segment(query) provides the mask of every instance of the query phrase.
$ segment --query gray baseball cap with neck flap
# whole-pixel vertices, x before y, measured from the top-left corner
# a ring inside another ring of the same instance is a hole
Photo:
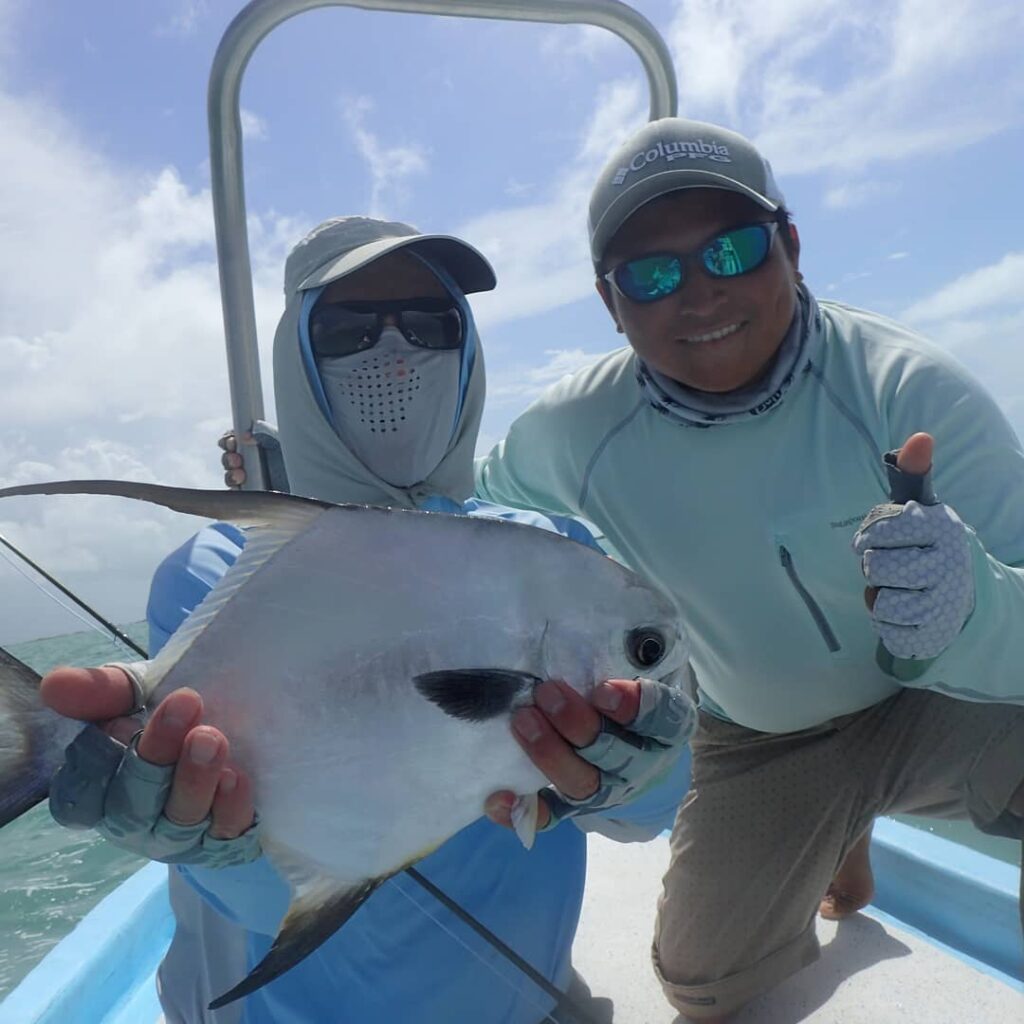
[[[707,187],[732,191],[746,196],[768,211],[775,212],[784,205],[784,198],[776,183],[769,163],[747,139],[737,133],[713,124],[679,118],[663,118],[649,123],[629,138],[613,155],[603,169],[592,192],[588,221],[592,259],[599,266],[609,242],[630,216],[646,203],[665,194],[686,188]]]
[[[309,233],[289,254],[285,267],[285,293],[289,295],[331,283],[390,253],[403,248],[422,255],[448,272],[465,294],[491,290],[496,286],[495,274],[486,258],[472,246],[453,236],[424,234],[406,223],[385,221],[359,216],[329,219]]]

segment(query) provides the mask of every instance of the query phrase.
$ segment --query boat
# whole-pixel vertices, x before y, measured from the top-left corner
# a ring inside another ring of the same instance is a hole
[[[878,886],[875,900],[867,910],[839,923],[818,921],[822,958],[752,1004],[735,1018],[735,1024],[1008,1024],[1024,1019],[1024,957],[1017,906],[1019,871],[1013,865],[903,823],[884,818],[876,823],[871,852]],[[159,1024],[161,1018],[155,972],[175,927],[167,893],[167,867],[153,862],[137,872],[103,900],[60,942],[0,1005],[0,1024]],[[583,912],[573,951],[573,964],[591,992],[579,1005],[594,1024],[673,1024],[677,1017],[663,997],[650,966],[649,951],[660,880],[669,856],[667,834],[647,843],[621,844],[593,834],[588,841],[588,877]]]
[[[735,1024],[1006,1024],[1024,1020],[1024,955],[1018,911],[1020,871],[1012,865],[903,823],[884,818],[875,825],[871,849],[877,888],[872,906],[839,924],[818,921],[823,957],[741,1012]],[[651,119],[676,113],[675,72],[665,43],[645,18],[619,0],[253,0],[236,17],[221,40],[211,73],[208,106],[214,208],[235,436],[259,435],[264,416],[245,214],[239,97],[242,74],[256,46],[273,28],[299,13],[328,5],[423,14],[598,25],[617,34],[636,50],[648,75]],[[155,974],[174,930],[165,866],[150,862],[101,901],[0,1004],[0,1024],[157,1024],[162,1020]],[[678,1018],[664,999],[648,960],[661,877],[670,859],[667,834],[647,843],[622,844],[591,834],[584,910],[573,951],[574,967],[585,984],[573,996],[580,1024],[670,1024]],[[257,444],[242,448],[249,488],[263,488],[267,476]]]

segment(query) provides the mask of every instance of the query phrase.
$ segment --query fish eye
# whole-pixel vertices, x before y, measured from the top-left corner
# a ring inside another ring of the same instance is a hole
[[[666,648],[666,642],[664,636],[658,630],[648,627],[643,627],[631,631],[627,638],[627,653],[631,661],[640,668],[649,668],[657,664],[664,656]]]

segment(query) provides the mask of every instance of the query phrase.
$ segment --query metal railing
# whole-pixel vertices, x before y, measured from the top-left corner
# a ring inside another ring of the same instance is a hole
[[[246,220],[239,92],[244,71],[258,44],[278,25],[299,14],[323,7],[346,7],[395,12],[533,22],[595,25],[617,34],[636,51],[645,69],[650,91],[650,119],[674,115],[678,101],[673,63],[664,40],[646,18],[620,0],[345,0],[253,0],[234,19],[223,36],[213,62],[208,91],[208,111],[212,188],[218,261],[234,431],[246,470],[246,489],[263,489],[266,485],[265,469],[255,444],[243,441],[254,425],[265,418]]]

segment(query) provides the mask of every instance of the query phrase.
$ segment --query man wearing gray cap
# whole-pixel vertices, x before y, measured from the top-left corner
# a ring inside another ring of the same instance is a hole
[[[676,118],[649,123],[615,153],[598,178],[590,204],[590,235],[598,292],[628,345],[555,385],[518,419],[506,439],[478,464],[478,494],[511,504],[582,516],[598,526],[623,559],[673,593],[691,633],[701,700],[691,787],[675,826],[654,944],[654,965],[670,1002],[688,1019],[720,1021],[819,956],[813,918],[832,875],[879,815],[897,812],[969,818],[985,832],[1024,837],[1024,690],[1018,670],[1024,656],[1024,557],[1024,454],[1010,426],[987,393],[952,358],[900,326],[873,313],[815,300],[801,278],[799,240],[767,162],[747,139],[717,126]]]

